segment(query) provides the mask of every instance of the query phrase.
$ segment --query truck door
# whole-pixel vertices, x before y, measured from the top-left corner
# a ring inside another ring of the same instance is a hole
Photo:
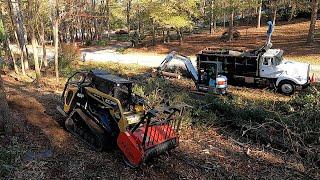
[[[275,66],[272,64],[274,64],[274,60],[273,57],[263,57],[260,67],[260,77],[271,78],[275,78],[276,73],[275,72]]]

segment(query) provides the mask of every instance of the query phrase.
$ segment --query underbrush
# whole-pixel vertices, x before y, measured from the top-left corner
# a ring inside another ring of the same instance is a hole
[[[86,62],[84,63],[80,63],[79,65],[79,69],[84,70],[98,69],[102,69],[107,71],[111,73],[123,76],[132,77],[132,76],[141,74],[145,73],[149,71],[149,68],[140,66],[135,64],[127,64],[129,65],[117,63],[111,62],[100,63],[90,62]]]
[[[294,154],[311,167],[320,167],[320,94],[319,90],[320,86],[316,85],[305,91],[301,92],[294,96],[287,102],[280,101],[274,102],[268,102],[268,99],[264,99],[265,103],[260,103],[242,98],[241,96],[224,97],[208,96],[200,100],[194,100],[196,105],[194,116],[199,119],[198,124],[228,126],[232,131],[245,139],[264,145],[273,149],[278,149],[281,151]]]
[[[135,65],[125,65],[114,63],[103,63],[99,64],[95,63],[85,63],[80,65],[80,69],[92,69],[96,68],[103,69],[116,74],[134,79],[136,83],[133,90],[137,94],[147,99],[151,107],[157,107],[165,101],[169,101],[173,104],[178,104],[185,103],[194,107],[189,109],[189,113],[183,114],[184,126],[189,126],[208,127],[212,126],[229,127],[225,129],[235,136],[240,137],[238,141],[247,141],[247,143],[256,143],[268,148],[284,153],[290,153],[297,157],[308,167],[319,169],[320,165],[320,93],[320,85],[318,84],[298,93],[290,98],[286,98],[281,95],[263,90],[246,89],[240,90],[230,89],[231,95],[227,96],[216,96],[210,95],[202,96],[191,93],[188,88],[180,85],[174,81],[167,80],[160,78],[150,78],[147,72],[149,68],[145,68]],[[146,75],[141,78],[136,79],[134,78],[141,75]],[[257,96],[257,93],[264,94],[264,96]]]
[[[108,40],[97,40],[99,41],[95,41],[94,44],[94,45],[99,46],[106,46],[110,43],[109,42]]]
[[[13,137],[11,145],[4,145],[4,144],[4,142],[1,142],[0,151],[0,178],[1,178],[5,179],[13,170],[14,172],[15,166],[14,168],[15,161],[19,156],[21,154],[21,150],[16,141]],[[9,143],[5,143],[6,144],[8,144]]]
[[[200,127],[208,127],[212,126],[227,127],[227,131],[239,137],[240,141],[249,141],[245,143],[256,143],[268,148],[282,152],[292,154],[302,161],[306,167],[310,168],[311,174],[320,168],[320,90],[320,85],[313,86],[304,91],[300,92],[287,101],[276,101],[272,99],[251,100],[246,97],[233,95],[229,96],[215,96],[211,95],[201,96],[195,95],[189,92],[188,89],[181,89],[177,90],[177,85],[169,81],[159,78],[147,80],[145,84],[136,85],[134,89],[136,93],[148,99],[152,106],[156,106],[165,100],[169,100],[174,104],[185,103],[193,106],[192,111],[184,115],[185,125],[192,125]]]
[[[59,49],[59,68],[62,73],[66,72],[71,71],[77,63],[80,58],[80,51],[78,47],[77,47],[73,44],[61,44],[60,48]]]
[[[153,108],[161,108],[161,105],[162,107],[164,103],[170,102],[168,103],[173,106],[178,105],[176,106],[186,105],[185,111],[182,115],[182,126],[190,126],[192,122],[192,118],[191,115],[192,109],[189,104],[186,103],[188,98],[188,91],[184,90],[177,91],[172,83],[162,78],[151,78],[143,82],[138,82],[133,88],[133,92],[138,95],[145,98],[146,99],[149,106]]]

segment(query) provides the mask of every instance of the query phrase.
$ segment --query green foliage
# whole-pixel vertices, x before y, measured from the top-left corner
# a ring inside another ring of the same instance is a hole
[[[107,46],[109,42],[108,40],[97,40],[99,41],[95,41],[94,44],[98,46]]]
[[[123,54],[125,54],[128,48],[122,47],[117,49],[116,48],[116,52]]]
[[[125,2],[122,2],[122,3],[118,1],[110,0],[110,4],[112,8],[110,8],[110,28],[113,29],[120,29],[126,26],[126,12],[124,10],[124,6]]]
[[[4,22],[0,21],[0,43],[3,43],[5,39],[6,34],[3,23]]]
[[[162,1],[163,0],[149,1],[146,0],[138,2],[133,2],[133,8],[137,10],[133,15],[133,19],[143,21],[144,25],[148,25],[150,27],[154,23],[157,27],[170,28],[175,28],[177,31],[181,28],[188,28],[192,27],[194,23],[193,23],[192,19],[196,18],[198,15],[197,4],[195,0],[179,1],[170,0]]]
[[[77,47],[72,44],[61,44],[60,48],[59,49],[59,69],[62,71],[68,71],[68,69],[72,69],[72,65],[75,65],[78,60],[79,62],[80,58],[80,51]]]
[[[125,34],[121,35],[117,35],[111,38],[121,42],[125,42],[129,41],[129,36]]]

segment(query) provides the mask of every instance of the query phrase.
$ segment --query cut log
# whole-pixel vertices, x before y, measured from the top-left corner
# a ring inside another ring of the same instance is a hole
[[[181,75],[174,73],[163,71],[162,72],[161,70],[160,75],[167,77],[171,77],[174,78],[181,79]]]

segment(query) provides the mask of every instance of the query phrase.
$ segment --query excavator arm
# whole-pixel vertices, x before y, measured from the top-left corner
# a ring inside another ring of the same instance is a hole
[[[190,59],[190,58],[187,57],[182,55],[177,54],[175,51],[172,51],[172,52],[168,54],[164,60],[162,62],[158,68],[158,71],[163,71],[168,67],[169,63],[173,60],[177,60],[183,63],[187,71],[191,76],[194,82],[197,83],[198,81],[198,73],[196,69],[193,65]]]

